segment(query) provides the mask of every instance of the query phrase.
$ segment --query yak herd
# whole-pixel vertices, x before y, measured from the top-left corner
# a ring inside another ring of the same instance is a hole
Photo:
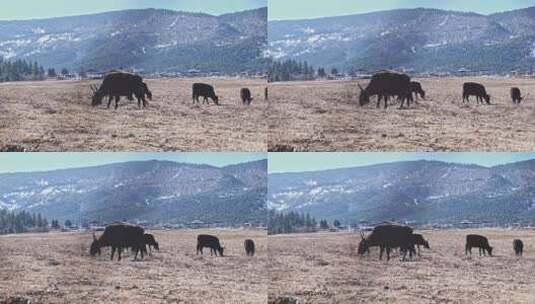
[[[100,87],[96,85],[89,85],[92,92],[92,106],[97,106],[101,105],[104,98],[108,96],[108,102],[107,107],[110,108],[112,101],[115,100],[115,109],[118,109],[120,98],[125,97],[131,101],[137,99],[139,108],[148,106],[147,98],[152,101],[152,93],[141,76],[135,74],[118,71],[112,71],[106,74]],[[219,97],[216,93],[214,87],[210,85],[202,83],[194,83],[192,87],[192,97],[193,103],[200,103],[199,98],[203,98],[202,104],[209,104],[210,98],[214,104],[219,105]],[[253,98],[251,92],[248,88],[242,88],[240,91],[241,102],[246,105],[251,105]],[[267,101],[268,95],[267,88],[265,88],[265,98]]]
[[[366,237],[361,231],[361,239],[357,251],[360,256],[370,252],[370,247],[379,247],[379,259],[382,259],[384,252],[386,252],[387,261],[390,260],[390,254],[392,250],[398,249],[404,261],[408,252],[411,259],[416,252],[416,248],[418,248],[418,255],[420,255],[420,245],[430,250],[429,242],[425,240],[421,234],[414,234],[412,227],[392,224],[384,224],[375,227],[369,236]],[[487,255],[492,256],[493,247],[491,247],[487,238],[483,236],[474,234],[470,234],[466,236],[465,255],[472,254],[472,248],[479,248],[479,255]],[[522,240],[516,239],[513,242],[513,248],[515,255],[522,256],[524,246]]]
[[[131,250],[135,253],[134,260],[136,260],[139,253],[142,260],[145,254],[152,254],[152,248],[159,251],[159,244],[152,234],[147,234],[142,227],[121,223],[107,225],[101,236],[97,238],[93,233],[93,241],[90,246],[90,256],[101,255],[101,248],[107,247],[111,247],[111,261],[117,251],[118,257],[118,261],[120,261],[123,250]],[[212,255],[223,256],[224,249],[221,245],[219,240],[216,236],[201,234],[197,238],[197,254],[203,254],[203,248],[209,248]],[[244,248],[247,256],[254,256],[255,252],[255,242],[249,238],[244,241]]]
[[[380,108],[380,104],[384,99],[384,108],[388,108],[388,102],[391,97],[401,102],[400,108],[403,108],[406,101],[408,108],[411,102],[417,102],[418,96],[425,99],[425,92],[419,82],[411,81],[411,78],[406,74],[390,71],[382,71],[373,75],[367,87],[365,88],[358,84],[360,91],[359,102],[360,106],[367,105],[370,101],[370,97],[377,96],[377,103],[376,107]],[[490,104],[491,96],[486,92],[486,88],[481,84],[472,82],[466,82],[463,86],[463,102],[469,102],[471,96],[475,96],[478,104],[482,103]],[[519,104],[525,97],[521,96],[520,88],[514,87],[510,89],[511,98],[514,104]]]

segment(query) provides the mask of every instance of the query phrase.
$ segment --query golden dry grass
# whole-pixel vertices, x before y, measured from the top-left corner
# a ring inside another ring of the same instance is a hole
[[[0,302],[10,297],[20,297],[31,300],[31,303],[267,303],[267,237],[265,231],[239,230],[196,230],[194,231],[152,231],[161,246],[159,251],[141,261],[134,262],[132,254],[120,261],[109,261],[109,249],[104,249],[101,257],[93,258],[87,253],[92,239],[91,234],[75,234],[59,233],[0,236],[0,255],[2,259],[0,266]],[[225,257],[215,257],[205,251],[205,256],[195,255],[196,235],[201,233],[210,233],[218,236],[225,249]],[[255,239],[257,254],[253,257],[246,257],[242,243],[247,238]]]
[[[270,96],[272,104],[268,119],[269,131],[268,142],[269,150],[324,151],[520,151],[532,151],[535,147],[535,79],[488,77],[476,78],[431,78],[419,79],[427,93],[427,100],[420,102],[409,109],[399,110],[397,105],[384,109],[376,109],[374,96],[371,103],[363,108],[358,105],[358,88],[356,81],[330,81],[283,83],[270,84]],[[493,105],[477,105],[473,96],[470,104],[462,104],[462,84],[468,81],[476,81],[484,84],[491,96]],[[523,95],[530,94],[526,101],[519,106],[513,105],[510,99],[510,89],[513,85],[522,89]],[[364,86],[368,81],[364,80],[359,82]]]
[[[211,78],[207,79],[172,79],[146,80],[154,96],[154,99],[146,110],[137,109],[137,101],[132,102],[123,97],[118,111],[105,109],[107,103],[97,108],[91,107],[89,86],[101,81],[57,81],[10,83],[0,84],[0,147],[13,146],[20,150],[37,151],[256,151],[266,151],[267,142],[266,103],[264,99],[264,89],[266,81],[260,79]],[[192,105],[191,86],[193,82],[204,82],[214,85],[223,106]],[[249,87],[255,99],[250,107],[242,105],[240,98],[241,87]]]
[[[532,303],[535,292],[535,231],[484,229],[486,230],[473,230],[420,231],[430,242],[431,250],[422,249],[422,257],[411,261],[401,262],[397,256],[388,261],[378,261],[378,250],[373,248],[369,257],[359,257],[355,252],[360,236],[356,234],[342,233],[306,234],[273,236],[269,236],[270,275],[269,299],[272,304],[276,299],[287,297],[296,299],[302,303]],[[465,236],[470,233],[478,233],[488,237],[490,245],[494,247],[494,257],[479,257],[476,248],[472,257],[466,257],[464,253]],[[524,242],[524,257],[518,258],[514,256],[512,244],[514,238],[521,238]]]

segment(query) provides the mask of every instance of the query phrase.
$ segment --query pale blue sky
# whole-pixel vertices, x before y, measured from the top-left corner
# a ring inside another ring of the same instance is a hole
[[[78,15],[110,11],[115,10],[150,8],[161,8],[186,11],[191,12],[201,12],[216,15],[268,6],[267,5],[267,0],[83,0],[1,0],[0,13],[0,20],[13,20],[43,18]]]
[[[263,159],[267,159],[267,153],[225,153],[220,153],[0,153],[0,173],[17,172],[43,171],[59,169],[70,168],[93,166],[122,162],[144,160],[166,160],[186,163],[205,164],[221,167],[222,166],[241,163]]]
[[[526,160],[535,159],[535,153],[269,153],[268,166],[269,173],[294,172],[317,171],[330,169],[363,166],[384,163],[399,161],[426,160],[436,160],[455,163],[471,164],[475,164],[488,167],[503,164]]]
[[[391,0],[269,0],[269,20],[296,19],[303,19],[354,14],[376,11],[403,8],[414,8],[418,7],[435,8],[450,10],[478,12],[478,13],[487,14],[504,11],[535,6],[535,0],[502,0],[500,1],[490,0]]]

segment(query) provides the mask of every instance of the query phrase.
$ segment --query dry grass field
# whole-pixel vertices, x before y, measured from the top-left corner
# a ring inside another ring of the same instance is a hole
[[[448,151],[531,151],[535,149],[535,79],[477,77],[479,78],[436,78],[414,79],[421,82],[428,99],[401,111],[396,104],[386,109],[376,109],[376,97],[372,97],[372,102],[363,108],[358,105],[358,87],[355,81],[348,81],[277,83],[270,84],[271,109],[268,117],[269,132],[268,143],[270,151]],[[468,81],[484,83],[491,98],[492,105],[477,105],[474,96],[470,104],[462,104],[462,84]],[[513,85],[522,89],[523,95],[530,94],[523,104],[516,106],[510,100],[510,89]],[[362,80],[361,85],[366,86],[369,80]]]
[[[430,242],[431,250],[422,249],[422,257],[402,263],[397,255],[388,262],[378,260],[378,249],[373,249],[370,256],[360,257],[356,254],[356,245],[360,238],[359,234],[336,233],[269,236],[270,274],[269,303],[286,303],[282,299],[299,301],[296,303],[496,303],[532,303],[535,292],[535,231],[501,230],[474,230],[420,231]],[[470,258],[464,255],[465,236],[470,233],[476,233],[488,236],[490,245],[494,247],[494,257],[479,257],[477,248],[473,250],[474,255]],[[524,240],[524,257],[518,258],[514,256],[512,245],[514,237]]]
[[[36,234],[5,236],[0,237],[0,302],[18,298],[31,300],[31,303],[267,303],[267,236],[264,231],[228,230],[194,231],[152,231],[160,245],[160,252],[156,252],[142,261],[133,262],[133,255],[125,256],[121,262],[109,260],[109,249],[104,249],[100,257],[93,258],[87,253],[92,239],[91,234]],[[210,233],[218,236],[225,249],[225,257],[212,257],[206,249],[204,257],[195,253],[196,237],[198,233]],[[255,240],[258,254],[253,257],[246,257],[242,243],[247,237]]]
[[[146,110],[138,110],[137,101],[133,102],[123,98],[118,110],[106,109],[107,98],[102,106],[94,109],[91,105],[89,84],[99,84],[101,81],[56,81],[9,83],[0,84],[0,150],[55,151],[266,151],[267,141],[266,103],[264,99],[265,79],[209,78],[207,79],[163,79],[155,80],[145,79],[155,97]],[[191,86],[193,82],[204,82],[214,85],[222,106],[192,105]],[[255,99],[250,107],[242,105],[240,98],[241,87],[249,87]]]

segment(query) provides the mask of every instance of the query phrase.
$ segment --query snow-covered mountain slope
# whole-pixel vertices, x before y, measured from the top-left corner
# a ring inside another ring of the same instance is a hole
[[[315,172],[268,175],[268,207],[275,210],[309,212],[316,217],[333,219],[337,218],[351,221],[408,220],[437,223],[456,223],[465,219],[507,223],[519,221],[535,222],[535,185],[531,182],[535,176],[535,161],[525,162],[490,168],[430,161],[419,161],[415,162],[402,162],[364,167]]]
[[[261,161],[220,168],[210,166],[158,161],[147,162],[132,162],[95,167],[42,172],[0,174],[0,209],[23,210],[42,213],[49,218],[77,220],[82,217],[86,221],[96,219],[107,221],[139,219],[155,222],[186,222],[198,219],[210,222],[230,223],[265,222],[265,201],[267,177],[266,161]]]
[[[267,41],[267,8],[217,16],[157,9],[129,10],[89,15],[36,20],[14,21],[0,21],[0,56],[13,60],[18,59],[35,60],[45,67],[68,68],[78,71],[91,69],[102,70],[117,68],[135,68],[150,71],[181,71],[193,68],[210,71],[264,70],[262,55]]]
[[[479,14],[420,8],[416,9],[404,9],[346,16],[305,20],[269,22],[269,54],[276,59],[292,59],[306,60],[316,66],[335,67],[345,70],[374,70],[388,68],[404,68],[424,72],[455,71],[462,68],[495,72],[517,69],[529,70],[535,59],[533,55],[533,46],[535,42],[535,30],[531,25],[535,23],[535,8],[531,8],[487,16]]]

